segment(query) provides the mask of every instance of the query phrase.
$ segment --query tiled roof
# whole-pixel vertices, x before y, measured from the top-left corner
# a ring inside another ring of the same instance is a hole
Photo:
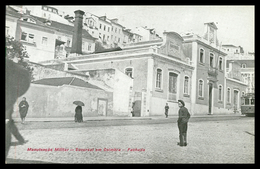
[[[6,9],[6,14],[19,18],[23,15],[19,13],[16,11],[16,10],[9,6],[7,6]]]
[[[68,25],[54,21],[51,21],[51,23],[50,27],[61,30],[65,30],[66,31],[71,32],[71,34],[73,34],[74,28],[73,26]],[[88,39],[93,40],[97,39],[93,37],[84,29],[82,29],[82,37]],[[38,20],[42,22],[45,22],[46,20],[45,18],[41,18],[36,16],[32,16],[34,17]]]
[[[57,78],[47,78],[41,79],[33,82],[31,83],[38,84],[54,86],[59,86],[66,85],[77,86],[87,88],[99,89],[102,90],[102,89],[96,86],[82,80],[78,78],[72,77],[61,77]]]

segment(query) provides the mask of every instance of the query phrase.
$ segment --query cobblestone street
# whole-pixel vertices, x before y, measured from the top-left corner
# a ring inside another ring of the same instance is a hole
[[[245,117],[240,119],[220,121],[204,121],[190,122],[188,128],[188,147],[180,147],[176,144],[178,141],[178,129],[176,123],[137,125],[109,126],[88,127],[82,128],[38,129],[21,130],[21,134],[29,141],[26,145],[12,146],[9,152],[7,162],[11,163],[16,159],[29,163],[34,163],[37,161],[43,162],[64,163],[255,163],[254,153],[255,151],[254,147],[255,143],[254,130],[254,118],[249,118]],[[28,148],[37,149],[52,149],[52,151],[28,151]],[[76,151],[76,148],[81,149],[91,149],[94,151]],[[103,151],[106,149],[119,149],[122,151]],[[67,151],[55,151],[55,148],[64,148],[59,150],[69,149]],[[145,151],[127,151],[137,149]],[[13,137],[11,141],[16,141]],[[101,151],[96,151],[96,149],[101,149]],[[80,125],[75,122],[74,125]]]

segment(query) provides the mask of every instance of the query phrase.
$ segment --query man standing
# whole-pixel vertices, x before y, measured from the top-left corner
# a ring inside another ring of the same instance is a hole
[[[168,103],[166,103],[165,110],[166,119],[168,116],[168,110],[169,108]]]
[[[180,141],[178,144],[178,145],[183,146],[187,146],[187,133],[188,121],[190,117],[190,114],[185,106],[185,105],[184,101],[180,100],[178,100],[178,104],[179,108],[180,108],[178,113],[179,117],[177,122],[178,122],[179,133],[179,137]]]
[[[19,109],[20,115],[22,122],[22,124],[24,124],[25,118],[27,114],[29,106],[28,102],[27,102],[25,97],[23,97],[22,100],[19,105]]]

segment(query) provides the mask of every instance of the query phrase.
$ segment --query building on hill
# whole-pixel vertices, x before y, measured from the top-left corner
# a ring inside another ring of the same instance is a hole
[[[48,20],[41,17],[33,16],[27,10],[27,13],[23,14],[18,13],[10,7],[7,7],[6,14],[7,19],[6,20],[6,31],[8,35],[13,36],[17,40],[21,42],[26,48],[29,55],[29,61],[38,62],[46,60],[55,59],[66,58],[70,53],[71,48],[72,44],[72,39],[74,26],[72,26],[55,21]],[[86,30],[83,30],[82,35],[82,48],[83,54],[93,53],[95,49],[95,38],[90,35]]]

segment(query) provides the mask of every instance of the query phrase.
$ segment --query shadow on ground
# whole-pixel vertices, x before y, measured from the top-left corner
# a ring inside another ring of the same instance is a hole
[[[27,164],[25,163],[30,164],[41,163],[41,164],[45,163],[43,164],[52,164],[54,163],[44,161],[36,160],[27,160],[19,159],[7,158],[6,160],[6,164],[19,164],[17,163],[21,164],[22,163]]]

